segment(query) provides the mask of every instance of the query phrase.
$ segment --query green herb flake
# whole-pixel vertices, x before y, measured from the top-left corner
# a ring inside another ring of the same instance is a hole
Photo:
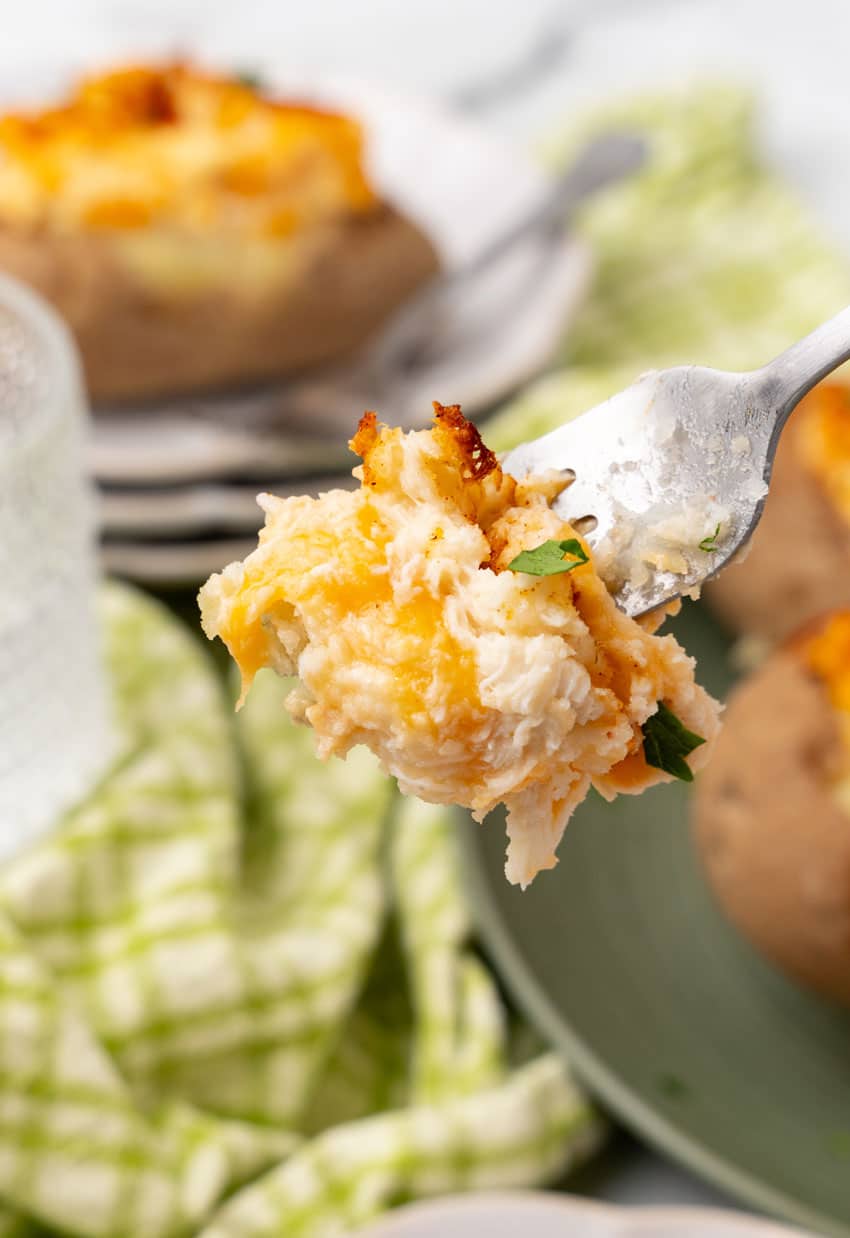
[[[548,540],[533,549],[520,552],[508,565],[508,570],[542,577],[569,572],[579,566],[588,562],[588,556],[577,538],[563,540]],[[568,560],[565,555],[573,556]]]
[[[695,749],[705,743],[705,739],[687,730],[675,714],[662,702],[658,702],[658,710],[642,726],[644,756],[648,765],[662,770],[683,781],[693,782],[693,774],[685,759]]]
[[[677,1100],[685,1099],[689,1093],[689,1087],[680,1076],[670,1073],[660,1074],[657,1080],[657,1086],[660,1092],[666,1097],[670,1099]]]
[[[717,551],[718,547],[716,543],[720,532],[720,523],[718,523],[713,533],[700,541],[699,545],[699,549],[707,553],[712,553]]]

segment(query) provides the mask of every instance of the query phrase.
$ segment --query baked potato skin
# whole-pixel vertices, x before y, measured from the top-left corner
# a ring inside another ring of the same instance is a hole
[[[801,422],[805,411],[802,406],[792,416],[780,442],[769,493],[762,518],[745,558],[725,569],[703,588],[703,597],[720,620],[734,632],[762,637],[771,643],[784,639],[802,624],[832,608],[850,605],[850,527],[837,513],[812,474],[804,465],[800,446]]]
[[[61,312],[77,338],[91,396],[96,403],[122,402],[209,389],[221,389],[286,376],[308,367],[341,358],[359,348],[405,299],[440,268],[435,248],[421,230],[388,204],[351,216],[302,236],[295,274],[289,263],[279,282],[268,280],[261,293],[241,291],[239,279],[169,296],[168,290],[142,279],[124,257],[108,232],[53,234],[44,230],[25,231],[0,224],[0,268],[36,289]],[[233,268],[240,264],[238,243],[233,243]]]
[[[712,759],[695,784],[693,826],[696,845],[711,887],[727,916],[750,942],[791,977],[828,998],[850,1006],[850,815],[837,803],[830,784],[845,761],[838,722],[822,682],[808,670],[796,645],[780,648],[732,694]]]

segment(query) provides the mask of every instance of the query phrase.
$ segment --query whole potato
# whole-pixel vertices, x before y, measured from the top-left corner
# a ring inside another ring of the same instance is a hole
[[[714,752],[694,791],[694,827],[697,846],[711,886],[726,913],[751,943],[794,978],[820,993],[850,1006],[850,806],[841,805],[840,785],[848,776],[847,715],[834,706],[836,683],[829,684],[812,667],[812,638],[835,630],[850,645],[850,611],[815,625],[775,652],[733,693]],[[843,691],[850,687],[850,666],[845,664]],[[836,647],[836,660],[845,655]]]

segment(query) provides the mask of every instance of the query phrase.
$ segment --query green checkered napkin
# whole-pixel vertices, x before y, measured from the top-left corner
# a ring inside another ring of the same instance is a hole
[[[312,755],[312,736],[287,721],[280,680],[261,675],[238,719],[201,646],[161,607],[115,585],[103,595],[104,625],[124,748],[109,776],[46,842],[0,869],[0,1237],[64,1232],[117,1238],[321,1236],[350,1232],[393,1203],[429,1193],[543,1182],[590,1152],[600,1136],[599,1121],[552,1054],[524,1062],[491,975],[473,950],[448,813],[398,798],[365,751],[322,767]],[[643,129],[653,140],[653,166],[635,185],[607,193],[585,220],[599,259],[598,282],[557,374],[537,385],[493,423],[491,438],[500,446],[544,428],[630,381],[640,368],[677,359],[746,366],[768,355],[850,298],[847,271],[822,245],[790,197],[752,159],[746,103],[734,92],[702,91],[641,102],[605,118]]]
[[[508,1025],[492,978],[468,944],[469,924],[455,861],[451,820],[446,812],[399,799],[366,750],[323,766],[312,754],[312,734],[291,724],[283,708],[284,684],[269,673],[260,676],[239,719],[204,649],[163,607],[116,585],[104,591],[103,613],[124,752],[105,781],[51,839],[0,870],[0,1192],[9,1233],[30,1232],[26,1218],[84,1235],[311,1235],[347,1232],[390,1204],[417,1194],[544,1180],[595,1146],[600,1122],[551,1054],[512,1069]]]

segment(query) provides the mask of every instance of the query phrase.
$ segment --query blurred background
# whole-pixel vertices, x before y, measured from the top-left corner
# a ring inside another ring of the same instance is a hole
[[[377,191],[401,209],[429,238],[453,274],[546,197],[544,168],[563,168],[581,127],[601,106],[660,91],[671,133],[676,111],[702,113],[696,124],[736,98],[742,150],[775,169],[806,206],[822,237],[843,252],[850,243],[845,205],[850,177],[850,155],[843,139],[848,90],[840,61],[842,8],[825,0],[811,6],[720,3],[546,3],[479,5],[471,2],[448,6],[319,3],[306,13],[278,5],[116,3],[103,6],[33,4],[10,20],[1,53],[4,97],[12,104],[42,104],[60,97],[80,75],[123,63],[186,57],[210,69],[247,74],[267,90],[355,110],[366,123],[364,161]],[[309,475],[318,483],[346,463],[319,435],[321,408],[336,444],[364,404],[393,405],[397,419],[428,408],[435,393],[462,401],[476,415],[495,409],[531,379],[583,350],[567,330],[583,296],[593,245],[538,282],[530,252],[542,233],[529,229],[525,263],[513,253],[492,282],[453,298],[448,317],[461,313],[447,370],[432,366],[391,383],[345,380],[331,397],[311,389],[233,402],[159,399],[146,424],[135,418],[98,419],[93,469],[104,488],[105,563],[112,570],[170,588],[190,586],[246,549],[255,526],[252,483],[279,490]],[[721,264],[743,246],[738,275],[762,256],[751,253],[753,235],[735,231],[734,215],[719,219],[711,257]],[[695,221],[711,204],[702,199],[687,216],[688,183],[709,166],[695,150],[668,175],[669,195],[681,194],[679,219]],[[654,312],[664,280],[653,266],[624,288],[639,310],[638,286]],[[752,184],[730,183],[743,167],[718,157],[708,172],[719,192],[750,192]],[[704,357],[732,365],[760,359],[753,336],[749,352]],[[658,340],[629,347],[638,364],[658,360]],[[682,347],[671,339],[669,360],[688,360],[693,338],[685,331]],[[111,391],[93,389],[97,409],[111,407]],[[481,343],[465,349],[464,321]],[[762,331],[762,347],[788,337]],[[692,278],[700,279],[704,263],[692,255]],[[674,243],[666,261],[670,273],[678,266]],[[706,93],[711,86],[727,93],[710,104]],[[547,266],[550,255],[537,246],[538,265]],[[798,294],[790,278],[784,282],[789,298]],[[121,398],[145,398],[131,386]],[[768,277],[759,295],[770,301]]]
[[[529,144],[546,138],[552,127],[564,124],[575,107],[636,88],[667,88],[702,74],[740,81],[759,94],[767,152],[797,177],[802,191],[838,235],[847,224],[834,187],[844,182],[850,160],[841,141],[846,100],[842,48],[846,17],[840,0],[816,0],[811,4],[690,0],[686,3],[662,0],[559,3],[534,0],[520,6],[504,0],[489,5],[468,0],[399,6],[388,0],[354,4],[322,0],[306,9],[247,1],[237,9],[223,2],[68,4],[41,1],[7,16],[1,56],[6,91],[42,100],[44,88],[72,72],[117,60],[190,53],[213,65],[251,64],[271,75],[345,75],[487,109],[491,122],[508,136]]]
[[[68,97],[80,79],[131,66],[158,73],[177,62],[221,78],[246,114],[253,96],[326,107],[357,125],[308,137],[274,184],[285,213],[298,206],[296,285],[266,296],[279,251],[240,248],[265,191],[236,189],[219,217],[201,199],[227,162],[211,137],[168,155],[168,252],[132,248],[147,226],[81,226],[71,175],[43,176],[44,216],[28,215],[15,173],[40,125],[0,119],[0,273],[0,362],[0,928],[0,1234],[223,1238],[350,1233],[416,1198],[541,1185],[618,1205],[706,1205],[776,1215],[816,1233],[850,1235],[850,1077],[846,1062],[850,924],[850,831],[832,793],[850,769],[850,747],[795,800],[781,780],[806,765],[814,731],[740,749],[767,775],[718,843],[723,797],[696,810],[680,786],[608,807],[592,796],[564,838],[561,866],[521,896],[504,884],[502,824],[476,831],[444,811],[402,801],[365,756],[324,768],[282,711],[280,685],[263,680],[234,724],[234,685],[201,643],[194,595],[201,581],[256,544],[258,489],[287,495],[350,484],[347,440],[365,407],[411,428],[428,423],[431,399],[460,402],[499,451],[588,409],[651,367],[685,362],[754,369],[850,301],[850,9],[844,0],[320,0],[301,5],[254,0],[32,0],[2,7],[0,110],[27,117]],[[674,629],[717,696],[760,674],[799,625],[850,606],[850,399],[840,377],[799,416],[750,565],[685,612]],[[90,185],[112,206],[109,127],[127,119],[98,86],[86,118]],[[204,112],[167,78],[168,122]],[[550,1232],[608,1234],[575,1212]],[[817,706],[835,731],[850,709],[834,695]],[[488,1206],[458,1232],[497,1233]],[[769,866],[773,825],[786,841],[777,867]],[[603,145],[614,135],[638,143],[627,157]],[[414,1233],[451,1233],[448,1212]],[[797,716],[766,696],[762,717]],[[814,859],[807,821],[826,823]],[[673,1215],[651,1232],[687,1232]],[[153,276],[141,296],[126,271]],[[180,286],[152,278],[180,267]],[[72,327],[72,344],[44,302]]]

